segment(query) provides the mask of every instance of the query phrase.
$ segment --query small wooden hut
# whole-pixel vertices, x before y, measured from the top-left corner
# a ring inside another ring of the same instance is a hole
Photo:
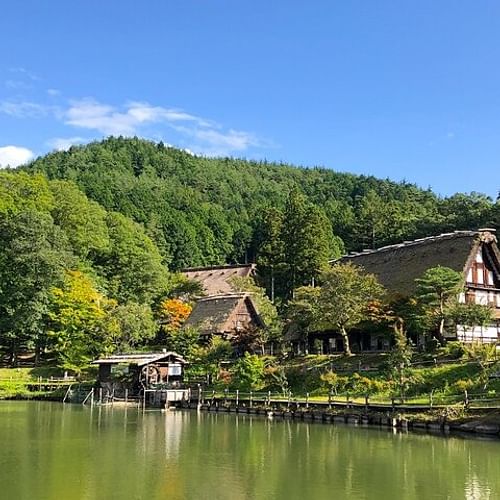
[[[99,366],[98,378],[99,387],[108,388],[112,385],[114,387],[127,388],[131,395],[137,394],[142,390],[147,390],[155,388],[176,388],[182,384],[186,360],[174,352],[160,352],[156,353],[139,353],[114,355],[95,360],[92,364]]]

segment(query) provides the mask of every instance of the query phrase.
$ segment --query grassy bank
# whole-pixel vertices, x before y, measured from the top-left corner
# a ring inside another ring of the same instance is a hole
[[[500,397],[500,379],[494,376],[500,369],[500,364],[494,360],[487,363],[469,359],[452,359],[444,353],[438,353],[432,357],[423,355],[414,357],[410,366],[406,368],[400,378],[389,365],[388,354],[368,354],[350,357],[340,356],[308,356],[292,359],[282,365],[291,391],[295,394],[302,396],[307,393],[313,397],[327,397],[330,391],[337,396],[345,396],[360,397],[368,394],[373,399],[386,399],[403,394],[407,398],[428,401],[430,397],[435,400],[468,394],[488,394],[492,397]]]
[[[60,383],[61,387],[55,387],[48,389],[46,384],[51,378],[54,379],[54,385],[57,384],[56,380],[60,379],[63,374],[58,367],[44,366],[43,367],[25,368],[0,368],[0,399],[31,399],[51,397],[57,397],[65,392],[65,385]]]

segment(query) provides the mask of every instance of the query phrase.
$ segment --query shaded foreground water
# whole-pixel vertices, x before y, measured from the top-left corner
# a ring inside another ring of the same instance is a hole
[[[335,499],[500,499],[500,442],[437,437],[413,434],[393,434],[389,431],[266,419],[244,415],[185,412],[140,412],[136,409],[110,408],[84,408],[80,406],[35,402],[1,402],[0,407],[0,499],[48,499],[61,500],[84,499]]]

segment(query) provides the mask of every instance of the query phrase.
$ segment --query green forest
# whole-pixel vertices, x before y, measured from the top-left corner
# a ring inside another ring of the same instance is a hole
[[[258,262],[260,283],[281,305],[291,298],[293,290],[312,283],[323,273],[326,262],[348,251],[378,246],[452,230],[500,226],[500,202],[478,193],[458,194],[444,198],[412,184],[336,172],[325,168],[301,168],[288,165],[229,158],[204,158],[151,141],[118,137],[46,155],[17,170],[0,171],[0,343],[12,364],[21,351],[31,349],[38,356],[47,351],[55,353],[61,367],[77,371],[97,355],[163,342],[169,307],[169,301],[197,292],[176,272],[185,267],[229,263]]]

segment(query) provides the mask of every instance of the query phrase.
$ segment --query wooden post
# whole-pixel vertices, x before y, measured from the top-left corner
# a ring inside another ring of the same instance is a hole
[[[240,406],[239,405],[239,391],[237,388],[236,393],[236,407]]]
[[[369,394],[365,395],[365,407],[366,411],[368,411],[369,405],[369,395],[367,395]]]
[[[332,390],[330,389],[328,396],[328,407],[330,411],[332,408]]]
[[[126,388],[125,391],[125,403],[128,403],[128,388]]]
[[[464,396],[464,404],[466,408],[469,406],[469,401],[468,392],[465,388],[464,394],[465,398]]]
[[[99,390],[99,402],[102,406],[103,391],[102,386]]]
[[[249,404],[251,409],[253,406],[253,393],[254,392],[250,391],[250,399]]]
[[[433,407],[433,391],[431,391],[429,395],[429,403],[431,410]]]
[[[202,391],[201,386],[202,385],[198,384],[198,404],[201,404],[202,402]]]
[[[271,391],[268,391],[268,406],[272,405],[271,404]]]
[[[306,408],[309,408],[309,392],[307,392],[306,395]]]
[[[96,389],[92,388],[91,393],[91,409],[94,405],[94,390]]]

